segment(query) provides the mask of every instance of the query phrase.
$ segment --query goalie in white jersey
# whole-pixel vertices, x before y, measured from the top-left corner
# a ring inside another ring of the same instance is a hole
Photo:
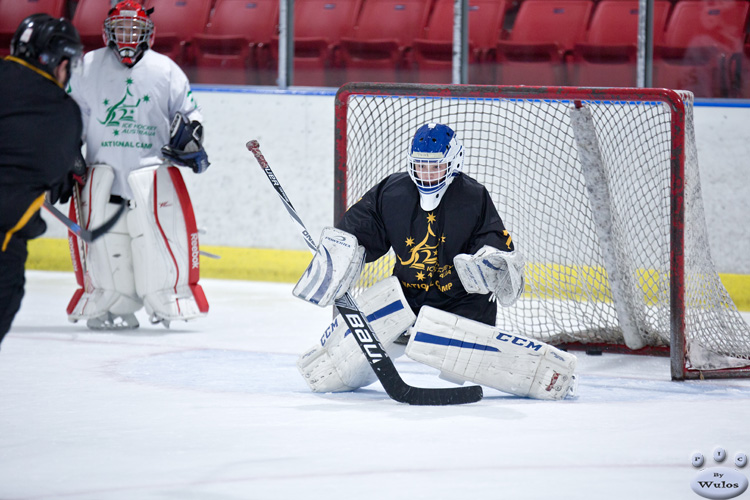
[[[152,323],[192,319],[207,314],[208,303],[199,283],[199,256],[198,233],[190,198],[177,165],[191,167],[195,173],[203,173],[209,165],[202,143],[202,115],[193,98],[188,79],[182,70],[168,57],[150,50],[154,35],[154,24],[140,3],[128,0],[115,4],[104,21],[103,36],[108,46],[85,54],[82,71],[72,77],[69,90],[81,108],[86,162],[89,168],[88,182],[70,211],[83,227],[96,227],[114,213],[122,202],[130,207],[109,233],[85,247],[72,236],[70,248],[79,287],[66,309],[71,321],[86,319],[88,327],[94,329],[131,329],[139,326],[134,313],[144,307]]]

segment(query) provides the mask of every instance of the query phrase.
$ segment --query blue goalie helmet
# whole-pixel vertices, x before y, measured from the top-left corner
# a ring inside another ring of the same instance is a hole
[[[439,204],[445,192],[455,177],[461,174],[464,156],[463,146],[452,129],[446,125],[435,123],[429,123],[420,127],[415,134],[411,147],[408,154],[409,174],[419,191],[421,208],[426,211],[434,210]]]

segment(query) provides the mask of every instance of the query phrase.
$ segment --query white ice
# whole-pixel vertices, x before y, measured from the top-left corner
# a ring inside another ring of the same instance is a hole
[[[698,450],[706,456],[704,468],[715,466],[711,453],[719,445],[727,450],[729,468],[738,452],[750,453],[750,380],[670,382],[668,359],[622,355],[580,356],[578,398],[559,402],[530,401],[487,389],[481,403],[449,407],[414,407],[391,401],[378,383],[352,394],[312,395],[294,366],[298,354],[318,340],[332,314],[292,297],[290,284],[202,280],[211,308],[207,318],[166,328],[147,324],[145,316],[138,316],[142,327],[133,333],[101,333],[67,322],[64,310],[75,286],[72,274],[30,271],[23,306],[0,350],[0,498],[4,500],[81,499],[87,500],[372,499],[628,499],[700,499],[689,487],[698,470],[691,466],[690,456]],[[407,382],[426,387],[447,385],[431,369],[400,357],[396,364]]]

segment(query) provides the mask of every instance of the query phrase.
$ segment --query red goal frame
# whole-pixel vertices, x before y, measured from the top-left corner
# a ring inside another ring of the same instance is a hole
[[[688,369],[686,365],[685,308],[685,149],[686,105],[681,95],[674,90],[646,88],[607,88],[551,87],[472,85],[389,84],[383,83],[350,83],[341,87],[335,96],[334,205],[334,224],[342,217],[348,207],[347,192],[347,125],[349,97],[357,95],[435,97],[459,98],[464,97],[484,99],[509,98],[544,100],[565,100],[578,104],[582,101],[604,101],[661,102],[667,105],[671,114],[670,193],[671,197],[670,232],[670,347],[647,347],[634,351],[623,345],[605,344],[563,344],[563,348],[586,349],[596,348],[612,352],[623,352],[654,355],[669,355],[671,359],[671,375],[673,380],[704,378],[704,371]],[[711,378],[750,377],[750,369],[729,368],[711,371]]]

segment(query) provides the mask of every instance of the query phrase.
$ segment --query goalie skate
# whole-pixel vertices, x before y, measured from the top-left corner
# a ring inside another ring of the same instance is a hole
[[[139,327],[139,323],[134,314],[130,314],[116,315],[110,312],[104,314],[87,320],[87,328],[94,330],[132,330]]]

